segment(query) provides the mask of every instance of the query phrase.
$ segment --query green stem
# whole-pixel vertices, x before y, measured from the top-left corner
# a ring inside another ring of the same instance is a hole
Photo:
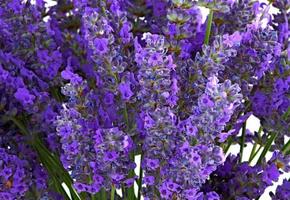
[[[136,198],[134,191],[134,183],[130,188],[126,188],[125,192],[126,192],[128,199],[129,200],[135,200]],[[128,176],[129,174],[129,178],[133,178],[135,175],[135,174],[134,170],[130,170]],[[130,153],[130,158],[133,162],[134,160],[135,155],[134,151]]]
[[[252,160],[252,156],[253,157],[257,147],[257,143],[255,141],[255,144],[254,144],[249,157],[249,161]],[[261,125],[258,131],[258,136],[260,140],[261,137],[261,133],[263,128],[262,127]]]
[[[250,161],[255,152],[257,147],[257,143],[255,143],[252,148],[249,158],[249,162]]]
[[[60,183],[64,182],[68,188],[70,192],[71,196],[73,200],[79,200],[81,199],[77,192],[76,191],[72,186],[73,182],[70,176],[66,170],[64,168],[61,163],[55,155],[50,153],[49,151],[39,138],[36,138],[33,147],[38,150],[37,151],[40,159],[44,166],[48,171],[50,176],[58,178]]]
[[[233,142],[233,139],[231,138],[230,137],[227,145],[224,150],[224,155],[225,153],[226,155],[229,150]]]
[[[122,197],[123,199],[127,199],[126,189],[125,188],[123,184],[121,188],[122,192]]]
[[[54,98],[59,102],[63,102],[63,98],[61,94],[60,89],[56,87],[52,87],[51,89],[51,93]]]
[[[115,188],[113,184],[111,188],[111,192],[110,199],[113,200],[114,200],[115,194]]]
[[[103,189],[105,188],[101,189],[101,200],[107,200],[107,194],[105,189]]]
[[[246,127],[246,122],[243,124],[242,133],[240,147],[240,162],[242,162],[244,148],[245,142]]]
[[[123,112],[126,124],[127,128],[126,126],[127,130],[130,130],[129,121],[129,120],[127,108],[127,104],[125,101],[124,108],[124,114]]]
[[[287,143],[283,146],[282,151],[282,153],[286,155],[290,154],[290,138]]]
[[[135,200],[136,198],[134,191],[134,184],[129,188],[127,188],[123,191],[126,193],[128,200]],[[124,105],[124,110],[123,112],[126,125],[127,132],[128,130],[129,132],[131,127],[130,124],[128,114],[127,105],[126,101]],[[130,178],[133,178],[135,175],[134,170],[130,170],[129,174],[128,174]],[[135,155],[134,151],[133,150],[130,154],[130,158],[133,162],[134,161]]]
[[[26,135],[30,135],[30,134],[27,128],[23,125],[21,121],[14,117],[9,118],[11,119],[11,122],[12,120],[14,124],[20,129],[22,133]]]
[[[277,136],[277,133],[272,133],[269,135],[271,135],[269,139],[268,139],[264,148],[257,162],[257,164],[261,164],[264,158],[271,147],[272,144]]]
[[[212,23],[213,17],[213,10],[210,10],[210,12],[208,16],[206,31],[205,37],[204,40],[204,44],[208,45],[209,44],[209,40],[210,36]]]
[[[91,196],[91,200],[98,200],[97,197],[96,192],[95,194],[93,193],[89,196]],[[92,181],[92,176],[93,175],[89,176],[89,183],[92,184],[93,180]]]
[[[282,117],[284,120],[288,120],[287,119],[290,115],[290,105],[287,110],[283,115]]]
[[[264,146],[261,145],[258,149],[249,160],[249,163],[251,163],[258,153],[262,148]]]
[[[143,153],[141,151],[140,165],[139,178],[137,183],[138,185],[138,195],[137,200],[140,200],[141,198],[141,193],[142,185],[143,171],[141,164],[142,164]]]

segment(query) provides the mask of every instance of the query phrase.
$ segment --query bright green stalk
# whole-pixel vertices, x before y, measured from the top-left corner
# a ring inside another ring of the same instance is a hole
[[[233,142],[233,139],[230,137],[228,140],[227,146],[224,148],[224,154],[228,154],[227,153],[229,150]]]
[[[103,189],[105,188],[101,189],[101,200],[107,200],[107,194],[105,189]]]
[[[257,147],[257,143],[254,144],[249,157],[249,161],[253,159],[252,158],[254,155]],[[261,125],[258,131],[258,137],[260,138],[261,133],[263,128],[262,127]]]
[[[110,200],[114,200],[115,194],[115,189],[114,185],[112,185],[111,190]]]
[[[249,163],[251,163],[258,153],[262,148],[264,146],[261,145],[255,153],[254,152],[252,156],[249,160]]]
[[[290,138],[287,143],[283,146],[282,151],[282,153],[286,155],[290,154]]]
[[[213,10],[210,10],[210,12],[208,16],[206,31],[205,37],[204,40],[204,44],[208,45],[209,44],[209,40],[211,32],[212,23],[213,17]]]
[[[255,152],[257,147],[257,143],[254,144],[249,157],[249,162],[253,156]]]
[[[269,139],[268,139],[264,148],[257,162],[258,164],[262,164],[261,163],[269,150],[270,149],[272,144],[277,136],[277,133],[273,133],[269,134],[271,135]]]

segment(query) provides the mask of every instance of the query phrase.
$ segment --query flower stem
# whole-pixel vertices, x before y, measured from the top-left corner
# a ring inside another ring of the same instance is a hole
[[[244,148],[245,142],[246,127],[246,122],[244,122],[242,129],[242,133],[240,147],[240,162],[242,162]]]
[[[101,189],[101,200],[107,200],[107,196],[106,191],[103,187],[103,189]]]
[[[128,199],[129,200],[135,200],[136,198],[134,191],[134,183],[131,187],[127,188],[126,187],[126,191]],[[135,174],[134,170],[130,170],[129,173],[129,177],[132,178],[136,175]],[[133,153],[135,152],[131,152],[130,155],[130,159],[134,161],[135,154]]]
[[[264,146],[261,145],[256,152],[253,153],[252,157],[250,157],[249,162],[250,163],[251,163],[258,153],[262,148]]]
[[[257,142],[254,143],[256,144],[254,144],[249,157],[249,161],[252,160],[253,155],[254,156],[257,146]],[[260,136],[263,129],[261,125],[258,131],[258,136],[260,140]]]
[[[290,154],[290,138],[287,143],[283,146],[282,151],[282,153],[286,155]]]
[[[256,151],[257,145],[257,143],[255,143],[252,148],[249,158],[249,162],[250,161]]]
[[[111,190],[110,200],[114,200],[115,194],[115,189],[114,185],[112,185]]]
[[[204,40],[204,44],[208,45],[209,44],[209,40],[211,31],[213,16],[213,10],[211,9],[209,14],[208,16],[207,23],[206,32]]]
[[[229,138],[227,145],[224,149],[224,154],[228,154],[226,153],[228,152],[230,148],[233,143],[233,139],[231,138]]]
[[[127,127],[125,128],[128,130],[130,130],[130,126],[128,114],[127,104],[125,101],[124,105],[124,109],[123,113],[125,121]]]
[[[277,136],[277,133],[272,133],[269,135],[271,135],[269,139],[268,139],[264,148],[257,162],[257,164],[261,164],[268,151],[270,150],[272,144]]]
[[[140,166],[139,177],[138,181],[137,185],[138,183],[138,195],[137,200],[140,200],[141,198],[141,193],[142,185],[143,171],[141,164],[142,164],[143,153],[141,151]]]
[[[285,120],[287,120],[287,119],[290,115],[290,106],[284,114],[283,114],[282,118]]]

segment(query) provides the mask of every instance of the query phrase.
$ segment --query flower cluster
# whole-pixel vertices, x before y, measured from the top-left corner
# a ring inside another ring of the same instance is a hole
[[[221,134],[224,129],[227,123],[231,118],[237,107],[241,105],[242,97],[240,93],[240,87],[236,84],[231,84],[231,80],[227,80],[223,83],[218,83],[218,79],[214,76],[209,78],[205,91],[198,99],[198,103],[193,108],[193,113],[188,119],[186,123],[186,131],[188,135],[195,138],[199,138],[201,134],[202,139],[209,140],[216,139],[214,138],[218,137],[223,140],[227,139]]]
[[[26,191],[29,190],[29,181],[31,174],[28,173],[28,163],[24,160],[19,159],[16,155],[12,155],[8,154],[5,150],[5,149],[0,148],[1,166],[1,176],[0,174],[1,180],[1,188],[0,197],[3,199],[14,199],[20,196],[20,197],[24,196]]]
[[[96,193],[102,188],[110,189],[111,184],[121,187],[121,183],[127,183],[130,179],[128,175],[130,169],[134,169],[135,165],[130,159],[130,152],[135,147],[130,136],[126,134],[117,127],[107,127],[100,121],[95,109],[99,106],[97,103],[90,102],[93,97],[96,101],[98,96],[86,86],[86,82],[83,83],[76,85],[69,83],[63,87],[62,92],[69,97],[68,103],[63,105],[62,113],[57,117],[56,126],[57,133],[60,137],[63,152],[61,160],[65,168],[70,171],[73,179],[75,179],[75,187],[80,192]]]
[[[267,186],[273,185],[273,181],[277,181],[280,174],[278,169],[275,164],[270,164],[266,166],[262,166],[258,165],[254,166],[250,166],[249,163],[238,163],[239,157],[229,156],[223,165],[220,166],[216,171],[212,173],[210,179],[203,187],[203,191],[215,191],[220,195],[221,199],[229,198],[242,199],[253,199],[257,198],[262,195]]]
[[[286,200],[289,196],[290,192],[289,187],[290,189],[290,184],[289,180],[284,179],[282,185],[278,186],[276,191],[275,196],[273,194],[272,199],[275,200]]]
[[[236,1],[228,1],[232,3],[227,6],[231,6],[230,7],[228,12],[220,12],[220,10],[217,10],[217,12],[214,16],[213,23],[214,21],[214,32],[218,33],[219,34],[232,34],[236,31],[245,31],[248,24],[251,24],[256,18],[260,12],[260,10],[261,10],[259,1],[242,0],[238,0]]]
[[[0,0],[0,199],[16,200],[29,199],[90,199],[94,200],[121,199],[169,200],[174,199],[183,200],[257,199],[284,173],[289,173],[290,135],[290,93],[289,0],[269,1],[268,5],[258,0],[137,0],[65,0],[52,2],[48,0]],[[289,180],[285,180],[275,193],[269,193],[273,199],[287,199],[289,195]],[[247,121],[252,116],[259,118],[261,127],[254,133],[248,130]],[[231,145],[240,145],[239,156],[227,156]],[[245,158],[244,148],[247,144],[253,146],[247,162]],[[265,159],[268,152],[273,154],[270,160]],[[203,16],[204,8],[209,10],[208,16]],[[270,8],[275,8],[277,12],[271,15]]]

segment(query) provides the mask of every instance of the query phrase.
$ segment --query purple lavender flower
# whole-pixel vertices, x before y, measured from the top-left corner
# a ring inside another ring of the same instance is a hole
[[[275,195],[272,194],[271,196],[273,200],[287,200],[288,197],[289,199],[290,191],[290,181],[286,179],[284,179],[282,185],[280,185],[277,187]]]
[[[289,142],[285,140],[289,133],[289,91],[290,87],[289,66],[289,0],[277,0],[269,3],[280,11],[273,15],[269,13],[270,6],[258,1],[240,0],[137,0],[92,0],[57,1],[55,5],[49,7],[44,0],[28,1],[7,0],[0,3],[0,199],[65,199],[60,185],[64,180],[73,196],[74,187],[84,199],[110,193],[119,199],[118,195],[113,193],[115,188],[125,190],[122,198],[130,198],[136,180],[145,199],[179,199],[200,200],[235,199],[242,200],[259,198],[266,188],[278,180],[281,173],[289,172]],[[239,157],[230,156],[226,159],[223,150],[241,139],[241,145],[248,142],[265,145],[264,151],[268,150],[268,134],[274,132],[277,136],[269,148],[273,155],[266,163],[262,153],[258,165],[250,166],[248,162],[238,163]],[[259,118],[264,135],[253,134],[246,129],[242,138],[238,134],[251,114]],[[287,199],[289,180],[285,180],[278,188],[272,199]],[[145,177],[139,177],[134,174],[135,165],[134,156],[141,154],[141,167]],[[210,9],[213,16],[212,22],[210,14],[203,23],[200,6]],[[58,155],[63,166],[59,166]],[[208,44],[203,45],[205,37]]]
[[[12,154],[7,153],[5,149],[1,148],[0,151],[0,155],[1,159],[0,164],[0,198],[5,199],[15,199],[20,197],[24,197],[25,193],[29,190],[29,184],[30,184],[29,180],[31,175],[28,170],[28,165],[27,161],[23,160],[22,160],[15,155],[10,155]]]
[[[241,105],[242,95],[238,92],[240,92],[240,88],[237,84],[233,84],[228,80],[223,83],[218,83],[218,79],[215,77],[211,77],[207,83],[205,92],[198,100],[198,105],[193,107],[193,113],[187,120],[186,127],[188,123],[193,124],[197,127],[202,136],[201,137],[206,139],[218,137],[222,132],[227,124],[230,120],[236,108]]]
[[[132,92],[130,87],[130,83],[120,83],[119,85],[119,89],[123,100],[128,100],[133,96],[133,92]]]
[[[260,8],[260,4],[259,1],[256,1],[252,2],[248,0],[236,0],[238,1],[233,1],[229,2],[230,4],[230,9],[229,9],[225,12],[216,12],[213,19],[214,31],[215,32],[219,34],[232,34],[236,31],[243,31],[246,29],[247,25],[252,23],[260,11],[259,6]]]
[[[88,104],[86,109],[82,103],[89,103],[90,98],[94,97],[94,92],[87,90],[86,82],[83,82],[79,85],[72,85],[68,84],[63,90],[64,94],[70,97],[69,103],[65,104],[60,116],[58,116],[56,123],[57,127],[56,128],[62,144],[63,153],[61,158],[65,168],[72,171],[72,177],[76,179],[75,186],[79,192],[85,191],[91,193],[96,193],[102,188],[109,190],[112,184],[119,188],[122,183],[130,185],[128,182],[128,177],[129,171],[135,168],[135,164],[130,159],[130,153],[134,147],[131,137],[126,134],[117,127],[112,127],[112,125],[108,128],[99,120],[93,107],[99,104]],[[79,156],[80,152],[82,155],[81,159]]]
[[[218,193],[221,198],[228,198],[251,199],[260,197],[268,186],[272,185],[274,181],[277,181],[280,174],[277,167],[273,164],[269,164],[250,166],[246,162],[242,163],[238,163],[239,157],[229,156],[226,160],[224,164],[218,167],[216,171],[211,174],[210,178],[204,186],[203,185],[202,191],[206,192],[209,191],[214,191]]]
[[[97,39],[93,39],[95,40],[93,41],[96,52],[97,53],[100,55],[102,55],[108,52],[108,39],[104,38],[95,38]]]
[[[25,88],[18,88],[15,94],[14,95],[17,100],[24,106],[31,105],[33,104],[33,100],[35,99],[35,96],[29,93],[29,91]]]

